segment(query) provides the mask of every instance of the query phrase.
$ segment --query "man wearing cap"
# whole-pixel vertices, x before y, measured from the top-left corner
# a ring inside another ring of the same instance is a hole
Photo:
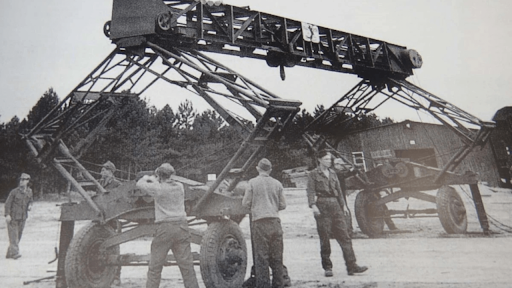
[[[330,258],[331,254],[331,249],[330,240],[331,236],[336,239],[342,250],[347,270],[348,275],[353,275],[364,272],[369,268],[357,265],[355,254],[345,218],[348,213],[348,208],[346,203],[343,198],[341,187],[336,174],[331,168],[333,160],[333,154],[328,150],[322,150],[317,153],[318,164],[317,168],[310,171],[308,175],[307,193],[308,203],[313,212],[317,226],[320,243],[320,248],[321,264],[326,277],[333,277],[333,264]]]
[[[182,184],[170,178],[175,172],[174,168],[168,163],[164,163],[155,170],[155,175],[146,175],[137,182],[136,186],[150,195],[154,197],[155,207],[155,223],[159,225],[156,230],[155,236],[151,244],[151,251],[146,288],[158,288],[161,280],[161,273],[169,250],[172,250],[173,254],[180,269],[185,288],[199,288],[193,264],[193,258],[190,245],[190,235],[187,222],[184,201],[184,188]]]
[[[101,177],[100,181],[99,181],[103,188],[105,188],[108,192],[108,190],[113,189],[121,185],[120,181],[119,181],[115,178],[114,173],[116,172],[116,168],[114,164],[110,161],[108,161],[102,165],[101,173]]]
[[[284,274],[283,267],[283,233],[278,212],[286,208],[286,204],[283,192],[283,187],[281,183],[269,175],[272,169],[271,161],[263,157],[259,162],[256,168],[259,174],[257,177],[249,180],[241,205],[251,210],[251,236],[253,240],[255,261],[256,288],[279,288],[284,287],[283,278]],[[270,282],[269,267],[272,269],[272,286]]]
[[[7,227],[10,244],[6,256],[8,258],[17,259],[21,257],[19,250],[19,244],[28,214],[29,207],[31,204],[33,195],[31,189],[28,185],[31,176],[23,172],[20,177],[20,178],[18,187],[14,189],[10,192],[5,204],[5,210],[4,214],[6,218]]]
[[[116,169],[115,165],[111,161],[107,161],[107,162],[103,164],[100,172],[101,178],[99,181],[100,185],[108,191],[116,188],[121,185],[121,182],[116,179],[114,175]],[[112,285],[115,286],[121,286],[121,280],[120,275],[121,271],[121,267],[119,265],[119,269],[117,269]],[[112,222],[112,225],[117,231],[117,232],[121,232],[121,230],[119,221]]]

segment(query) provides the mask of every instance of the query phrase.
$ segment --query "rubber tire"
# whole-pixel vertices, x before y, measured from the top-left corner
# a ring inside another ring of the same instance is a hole
[[[94,253],[94,249],[96,248],[107,239],[115,234],[111,226],[107,225],[101,225],[97,223],[90,223],[82,228],[73,238],[68,249],[65,260],[65,275],[68,288],[99,288],[110,287],[118,268],[117,266],[106,266],[102,267],[94,266],[90,267],[90,262],[97,260],[93,258],[98,253]],[[120,251],[118,246],[106,250],[111,254],[119,255]]]
[[[449,186],[443,186],[438,190],[436,198],[436,204],[439,218],[442,225],[445,231],[450,234],[464,234],[467,230],[467,225],[468,225],[466,209],[465,210],[464,204],[460,196],[455,189]]]
[[[373,218],[373,216],[382,216],[384,213],[384,209],[381,207],[374,207],[371,202],[378,200],[380,197],[378,193],[363,190],[359,192],[356,196],[355,203],[355,213],[357,222],[362,232],[372,238],[380,236],[382,234],[384,227],[384,219],[381,217],[377,218]]]
[[[239,288],[243,285],[247,268],[247,250],[246,243],[240,228],[236,223],[230,220],[224,220],[222,221],[212,222],[208,227],[202,239],[200,251],[200,267],[202,278],[206,288]],[[232,259],[233,263],[226,263],[225,254],[231,252]],[[225,264],[229,264],[230,271],[223,271]],[[226,249],[226,248],[234,247],[234,249]]]

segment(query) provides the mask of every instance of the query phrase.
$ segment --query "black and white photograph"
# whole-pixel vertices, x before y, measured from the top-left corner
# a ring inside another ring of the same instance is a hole
[[[6,254],[0,258],[0,286],[8,288],[32,287],[45,288],[174,288],[317,288],[479,288],[512,286],[512,73],[512,22],[510,1],[443,0],[369,0],[347,1],[321,0],[148,0],[28,1],[0,0],[0,211],[0,247]]]

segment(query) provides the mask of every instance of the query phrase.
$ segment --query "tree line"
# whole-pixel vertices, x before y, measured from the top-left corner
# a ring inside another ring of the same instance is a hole
[[[159,110],[142,98],[131,98],[120,109],[116,110],[116,114],[96,137],[89,148],[80,158],[82,164],[99,178],[100,165],[108,160],[114,162],[117,168],[116,176],[122,180],[133,180],[137,172],[152,170],[164,162],[169,162],[175,167],[178,175],[205,183],[207,174],[219,174],[223,168],[242,143],[243,137],[234,127],[230,126],[213,110],[198,112],[188,100],[182,102],[175,111],[168,105]],[[37,124],[60,100],[56,92],[51,88],[45,92],[22,121],[16,115],[8,122],[0,124],[0,199],[5,199],[8,192],[16,186],[20,173],[24,172],[32,175],[32,188],[37,196],[47,193],[63,193],[69,183],[51,166],[43,167],[35,161],[21,135]],[[283,139],[266,150],[265,156],[274,163],[273,176],[280,179],[282,170],[300,166],[311,166],[313,162],[308,146],[301,135],[301,131],[326,109],[319,104],[311,113],[304,109],[297,114],[291,126],[284,133]],[[333,126],[322,133],[335,140],[347,132],[374,127],[394,122],[390,118],[381,119],[374,114],[369,114],[352,120],[349,126],[344,128]],[[89,131],[75,131],[66,139],[66,143],[76,143],[84,138]],[[346,114],[336,121],[341,124],[349,118]]]

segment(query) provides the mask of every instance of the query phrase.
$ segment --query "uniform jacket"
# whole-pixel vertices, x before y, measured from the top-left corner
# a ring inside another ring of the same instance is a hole
[[[32,190],[27,186],[26,191],[24,187],[17,187],[10,192],[5,204],[5,208],[4,214],[5,216],[10,215],[12,220],[25,220],[28,216],[28,207],[32,200],[33,196]]]
[[[308,175],[307,194],[309,207],[316,203],[316,197],[337,197],[341,203],[345,203],[342,197],[341,187],[337,175],[333,169],[329,169],[329,178],[320,170],[320,167],[318,167],[311,171]]]
[[[100,179],[100,186],[101,184],[103,188],[108,191],[109,190],[116,188],[121,185],[121,182],[119,181],[114,177],[107,179]]]

